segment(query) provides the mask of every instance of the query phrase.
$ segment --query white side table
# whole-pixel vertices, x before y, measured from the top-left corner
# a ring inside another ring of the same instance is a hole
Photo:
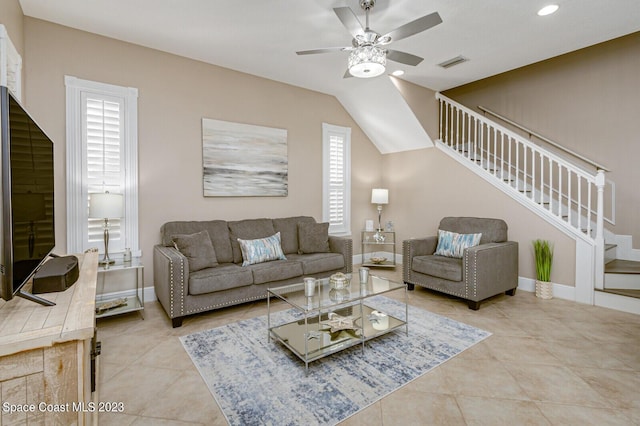
[[[362,231],[361,238],[362,265],[369,267],[376,267],[395,268],[396,264],[396,257],[395,253],[396,249],[395,231],[375,231]],[[391,258],[379,263],[375,263],[371,261],[372,256],[379,251],[386,251],[387,249],[391,249],[392,256]]]
[[[98,287],[103,289],[108,280],[107,278],[118,271],[122,274],[133,274],[135,277],[135,294],[126,296],[105,296],[97,295],[96,300],[96,318],[100,318],[132,312],[139,311],[144,320],[144,268],[140,257],[135,257],[129,262],[124,262],[119,258],[115,263],[110,265],[98,266]],[[127,302],[99,313],[99,309],[103,304],[112,303],[124,298]]]

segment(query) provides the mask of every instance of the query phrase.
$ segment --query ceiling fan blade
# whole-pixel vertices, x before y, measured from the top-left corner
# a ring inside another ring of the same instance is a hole
[[[343,51],[353,50],[353,48],[351,47],[334,47],[330,48],[323,48],[300,51],[297,51],[296,54],[299,55],[317,54],[324,53],[330,53],[334,52]]]
[[[364,30],[360,22],[352,10],[348,7],[339,7],[333,9],[339,19],[353,37],[356,38],[356,36],[364,34]]]
[[[401,51],[391,50],[387,50],[386,59],[390,60],[408,65],[415,66],[422,62],[424,58]]]
[[[431,28],[443,22],[438,12],[435,12],[417,19],[399,27],[382,36],[382,38],[387,37],[391,37],[391,41],[395,42]]]

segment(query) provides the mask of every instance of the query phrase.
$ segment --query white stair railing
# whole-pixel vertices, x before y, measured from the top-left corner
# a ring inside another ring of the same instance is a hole
[[[505,185],[514,197],[526,200],[531,209],[592,245],[594,249],[595,267],[594,272],[596,288],[601,288],[604,274],[604,203],[605,171],[602,167],[592,173],[475,112],[437,92],[436,96],[440,104],[440,126],[439,141],[442,146],[455,152],[493,177],[496,184]]]

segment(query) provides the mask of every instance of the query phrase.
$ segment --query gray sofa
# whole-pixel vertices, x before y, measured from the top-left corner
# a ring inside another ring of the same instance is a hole
[[[514,296],[518,283],[518,242],[508,241],[507,224],[500,219],[465,217],[446,217],[441,220],[438,229],[463,234],[482,233],[479,245],[464,249],[462,258],[440,256],[435,254],[438,243],[438,236],[403,241],[403,279],[410,291],[416,285],[465,299],[470,309],[477,310],[483,300],[504,292]]]
[[[157,298],[171,320],[173,327],[180,327],[185,316],[237,304],[265,298],[267,288],[303,281],[302,276],[327,277],[336,272],[352,273],[352,239],[323,235],[322,231],[310,234],[309,229],[317,231],[324,224],[317,224],[313,217],[299,216],[286,218],[268,219],[252,219],[237,221],[212,220],[208,221],[176,221],[165,223],[161,229],[161,244],[154,246],[154,285]],[[247,240],[262,239],[276,234],[280,235],[281,248],[286,258],[243,266],[243,253],[237,239]],[[214,264],[203,268],[200,259],[190,257],[187,249],[178,250],[175,243],[201,234],[208,235],[213,247]],[[190,259],[199,263],[197,268],[189,264]]]

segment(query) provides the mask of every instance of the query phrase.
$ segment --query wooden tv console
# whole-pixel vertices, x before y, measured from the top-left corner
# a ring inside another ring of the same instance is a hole
[[[91,387],[92,375],[92,350],[95,343],[95,301],[98,259],[98,253],[92,252],[78,255],[80,274],[77,282],[65,291],[39,295],[57,305],[48,307],[17,297],[7,302],[0,300],[0,424],[51,424],[82,425],[95,424],[97,420],[97,407]]]

